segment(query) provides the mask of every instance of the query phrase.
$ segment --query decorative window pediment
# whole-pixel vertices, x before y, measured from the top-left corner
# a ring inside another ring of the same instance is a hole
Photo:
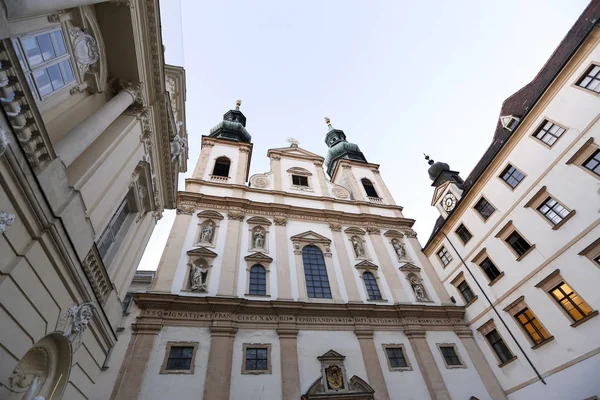
[[[210,250],[205,247],[200,247],[195,249],[194,249],[187,252],[187,255],[190,256],[200,257],[209,258],[216,258],[218,254]]]
[[[274,260],[272,258],[260,252],[256,252],[245,257],[244,258],[245,261],[249,261],[263,263],[270,263]]]
[[[268,226],[272,224],[271,221],[270,221],[266,218],[258,216],[256,216],[249,218],[247,221],[248,224],[253,225],[266,225]]]
[[[403,238],[404,236],[402,233],[396,230],[389,230],[384,233],[385,238],[386,237],[399,238]]]
[[[346,233],[352,235],[356,234],[359,235],[365,235],[366,233],[365,231],[359,228],[355,227],[350,227],[343,231]]]
[[[222,220],[224,219],[223,215],[215,211],[209,210],[205,210],[207,211],[198,212],[197,217],[217,220]]]
[[[355,268],[361,270],[377,270],[378,268],[378,266],[367,260],[364,260],[359,263],[355,265]]]
[[[307,231],[297,235],[292,236],[290,239],[294,242],[320,243],[325,244],[330,244],[332,240],[328,238],[312,231]]]
[[[286,172],[287,172],[291,174],[305,176],[312,176],[312,173],[309,171],[303,168],[299,167],[291,167],[293,168],[289,168]]]
[[[411,263],[407,263],[398,269],[406,273],[411,272],[415,272],[420,273],[421,269],[417,266]]]

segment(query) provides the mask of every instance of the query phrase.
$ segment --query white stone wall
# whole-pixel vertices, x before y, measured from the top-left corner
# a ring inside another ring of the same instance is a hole
[[[216,142],[210,153],[210,156],[204,172],[201,179],[211,181],[210,176],[213,172],[216,159],[222,156],[228,157],[230,160],[229,179],[228,183],[243,184],[245,182],[238,182],[236,178],[239,160],[239,150],[237,146],[233,145],[226,145]]]

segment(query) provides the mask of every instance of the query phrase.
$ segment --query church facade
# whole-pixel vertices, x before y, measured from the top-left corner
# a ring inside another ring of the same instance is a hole
[[[270,171],[248,177],[253,147],[239,103],[202,140],[202,150],[192,178],[186,180],[186,190],[178,194],[177,215],[150,290],[135,294],[124,336],[130,339],[112,364],[119,369],[112,399],[202,398],[207,399],[506,399],[503,391],[464,320],[464,307],[453,304],[412,230],[413,220],[405,217],[388,190],[376,164],[369,162],[357,145],[347,141],[345,133],[330,124],[323,134],[328,150],[325,158],[297,146],[269,149]]]

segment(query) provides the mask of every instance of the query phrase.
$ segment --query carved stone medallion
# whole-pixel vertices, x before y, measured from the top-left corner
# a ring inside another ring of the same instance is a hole
[[[252,186],[258,188],[264,188],[268,187],[270,183],[269,179],[266,176],[262,175],[258,175],[260,176],[256,176],[252,177],[251,182]]]
[[[332,189],[332,192],[333,194],[336,198],[345,199],[349,198],[349,192],[345,189],[340,187],[336,187]]]
[[[100,57],[98,46],[94,37],[78,29],[74,29],[70,31],[72,37],[74,37],[73,46],[74,54],[80,71],[84,71],[91,65],[98,61]]]
[[[330,388],[334,390],[339,390],[343,388],[343,383],[342,372],[340,368],[336,365],[330,365],[326,370],[326,374],[327,382]]]

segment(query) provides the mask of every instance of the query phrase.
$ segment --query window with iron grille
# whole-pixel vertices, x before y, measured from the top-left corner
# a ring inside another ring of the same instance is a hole
[[[408,366],[402,347],[387,347],[386,350],[387,355],[391,368],[407,368]]]
[[[524,255],[526,252],[530,250],[531,246],[516,230],[507,237],[506,242],[513,248],[516,253],[520,256]]]
[[[480,266],[490,281],[494,281],[501,273],[495,265],[490,259],[486,257],[480,264]]]
[[[117,240],[117,235],[121,229],[130,211],[128,200],[125,199],[118,208],[115,214],[105,229],[97,243],[98,250],[101,257],[104,259],[110,248]]]
[[[309,186],[308,181],[308,177],[299,175],[292,175],[292,181],[293,185],[299,186],[303,186],[307,187]]]
[[[190,370],[194,351],[194,346],[171,346],[167,363],[165,370]]]
[[[600,176],[600,149],[598,149],[584,162],[583,166],[597,175]]]
[[[519,323],[530,338],[535,344],[538,344],[549,338],[550,336],[544,327],[540,323],[533,313],[527,308],[525,308],[518,313],[514,317]]]
[[[261,265],[255,265],[250,268],[249,287],[249,295],[266,295],[266,272],[265,268]]]
[[[517,187],[520,182],[524,179],[524,175],[518,170],[516,168],[509,164],[504,170],[500,176],[502,180],[503,180],[513,189]]]
[[[455,231],[463,243],[464,244],[466,244],[472,237],[472,235],[464,225],[465,224],[461,224]]]
[[[549,197],[538,207],[538,211],[543,215],[554,225],[559,224],[570,212],[559,203],[551,197]]]
[[[38,101],[43,100],[53,93],[76,81],[71,62],[71,57],[65,42],[62,29],[58,27],[42,32],[13,38],[12,43],[32,94]]]
[[[587,303],[576,294],[569,285],[562,281],[561,283],[550,290],[550,294],[575,322],[580,320],[592,313],[592,310]]]
[[[549,146],[551,146],[561,137],[565,130],[565,129],[558,125],[546,120],[544,120],[540,126],[534,134],[535,137],[541,141]]]
[[[595,92],[600,93],[600,65],[592,65],[586,72],[582,78],[577,82],[577,85],[584,88]]]
[[[497,356],[501,363],[504,363],[508,361],[513,358],[513,354],[507,346],[502,338],[499,334],[496,329],[494,329],[486,335],[486,338],[490,344]]]
[[[372,273],[367,271],[363,273],[363,278],[369,299],[370,300],[383,300],[377,284],[376,279]]]
[[[255,348],[249,347],[246,349],[245,366],[245,370],[250,371],[268,371],[268,348]]]
[[[312,245],[308,245],[303,248],[302,253],[307,292],[308,298],[332,298],[331,290],[329,284],[326,266],[323,254],[319,248]]]
[[[462,281],[457,287],[463,298],[466,304],[470,302],[476,297],[469,286],[466,281]]]
[[[444,266],[446,266],[453,260],[452,257],[449,252],[445,247],[442,247],[438,252],[437,254]]]
[[[439,346],[441,352],[444,357],[447,366],[461,366],[463,365],[458,355],[454,346]]]
[[[494,213],[495,209],[484,197],[481,197],[477,203],[476,203],[474,208],[475,208],[484,220],[486,220]]]

